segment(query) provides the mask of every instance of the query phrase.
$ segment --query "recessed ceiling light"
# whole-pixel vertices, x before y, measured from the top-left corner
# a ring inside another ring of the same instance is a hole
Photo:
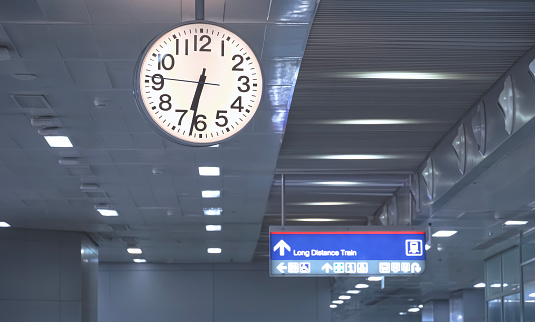
[[[221,225],[206,225],[206,231],[221,231]]]
[[[108,209],[97,209],[98,212],[103,216],[118,216],[118,212],[116,210]]]
[[[441,230],[436,232],[431,236],[436,237],[450,237],[456,234],[458,232],[456,231],[445,230]]]
[[[135,262],[138,263],[146,263],[147,260],[145,259],[137,258],[132,260]]]
[[[495,284],[491,284],[490,287],[495,288],[500,288],[501,286],[501,284],[497,283],[493,283]]]
[[[421,303],[418,307],[418,308],[422,309],[424,307]]]
[[[220,196],[220,190],[205,190],[203,191],[202,192],[202,197],[205,198],[219,198]]]
[[[389,159],[394,159],[399,157],[392,155],[381,155],[359,154],[350,154],[348,155],[325,155],[311,156],[307,158],[314,159],[339,160],[368,160]]]
[[[345,293],[352,294],[358,294],[362,291],[358,290],[349,290]]]
[[[204,215],[211,216],[217,216],[221,215],[222,209],[223,208],[203,208]]]
[[[355,288],[360,289],[367,288],[370,286],[367,284],[357,284],[356,286],[355,284]]]
[[[288,219],[286,220],[293,221],[312,222],[331,222],[342,221],[346,221],[343,219],[339,219],[321,218],[294,218],[292,219]]]
[[[127,252],[131,254],[141,254],[142,252],[143,251],[139,248],[127,248]]]
[[[198,169],[199,171],[199,175],[202,176],[220,176],[220,168],[218,167],[199,167]]]
[[[314,182],[311,184],[318,185],[324,185],[343,186],[347,186],[362,185],[367,184],[363,182],[359,182],[341,181],[325,181],[323,182]]]
[[[333,300],[332,303],[335,304],[342,304],[345,302],[342,300]]]
[[[288,205],[299,206],[330,206],[349,205],[359,205],[364,203],[362,202],[296,202],[294,203],[288,203]]]
[[[336,304],[332,304],[331,303],[330,308],[337,308],[337,305]]]
[[[440,73],[418,72],[344,72],[342,73],[337,73],[338,77],[350,78],[365,79],[386,79],[409,80],[433,80],[456,79],[465,79],[469,77],[466,75],[451,73]]]
[[[408,312],[415,313],[420,311],[420,308],[416,307],[414,308],[410,308],[409,307]]]
[[[535,297],[535,293],[531,293],[527,296],[531,297]]]
[[[0,227],[2,228],[6,228],[11,227],[10,224],[9,224],[6,222],[0,222]]]
[[[222,249],[220,248],[209,248],[208,247],[207,252],[213,254],[218,254],[222,252]]]
[[[399,119],[361,119],[345,120],[330,120],[317,122],[321,124],[344,125],[391,125],[412,124],[426,124],[430,122],[430,120],[421,120]]]
[[[407,315],[407,313],[405,312],[399,312],[399,315]]]
[[[351,296],[349,295],[340,295],[339,298],[339,300],[347,300],[351,299]]]
[[[221,145],[218,144],[213,145],[209,146],[209,147],[213,148],[217,148]]]
[[[382,281],[383,277],[381,276],[371,276],[366,279],[369,281]]]
[[[503,224],[508,225],[524,225],[528,223],[528,221],[519,221],[509,220],[511,221],[507,221]]]
[[[45,140],[46,140],[50,147],[68,148],[72,148],[73,146],[70,140],[67,136],[44,136]]]
[[[474,285],[474,288],[484,288],[486,284],[481,282],[482,283],[478,283]]]

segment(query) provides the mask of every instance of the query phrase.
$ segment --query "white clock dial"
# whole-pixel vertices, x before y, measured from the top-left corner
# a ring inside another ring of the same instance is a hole
[[[261,67],[252,50],[245,41],[232,32],[218,25],[207,23],[190,23],[176,27],[151,42],[140,58],[136,71],[135,92],[141,111],[154,126],[167,137],[178,142],[194,145],[211,145],[228,139],[245,127],[254,115],[259,105],[262,94],[263,82]]]

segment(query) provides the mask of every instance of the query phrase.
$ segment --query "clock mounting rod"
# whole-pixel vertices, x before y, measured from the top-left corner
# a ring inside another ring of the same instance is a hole
[[[195,0],[195,19],[198,20],[204,20],[204,4],[205,6],[204,0]]]

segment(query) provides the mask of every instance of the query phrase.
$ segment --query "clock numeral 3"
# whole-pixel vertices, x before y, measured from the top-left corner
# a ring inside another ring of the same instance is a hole
[[[231,105],[231,109],[238,109],[239,112],[241,112],[244,107],[242,105],[242,98],[243,97],[239,96],[238,97]]]
[[[205,130],[206,130],[207,126],[206,122],[203,120],[206,120],[206,116],[201,114],[200,114],[198,115],[197,115],[193,121],[194,121],[194,125],[196,130],[201,132]]]
[[[248,92],[250,90],[249,79],[247,76],[240,76],[238,79],[238,81],[240,81],[244,80],[242,84],[243,85],[245,86],[245,89],[242,89],[240,85],[238,88],[238,90],[241,92]]]
[[[156,85],[156,86],[152,86],[153,89],[158,91],[162,89],[164,86],[164,79],[162,75],[160,74],[154,74],[151,78],[153,83]],[[159,85],[159,89],[157,86],[157,85]]]
[[[243,63],[244,59],[243,56],[237,54],[232,57],[233,62],[237,57],[239,61],[233,66],[232,71],[243,71],[243,68],[238,67]]]
[[[171,96],[167,94],[162,94],[161,96],[160,94],[160,99],[159,108],[164,111],[167,111],[171,109],[172,107],[171,100]]]
[[[161,57],[161,54],[158,54],[158,70],[161,70],[162,67],[165,70],[170,70],[174,67],[175,61],[173,56],[169,54],[166,54]]]
[[[217,120],[221,119],[223,120],[223,124],[218,123],[220,122],[215,122],[216,125],[220,127],[223,127],[227,125],[228,123],[228,118],[221,114],[227,113],[227,111],[223,110],[217,110],[216,117]]]

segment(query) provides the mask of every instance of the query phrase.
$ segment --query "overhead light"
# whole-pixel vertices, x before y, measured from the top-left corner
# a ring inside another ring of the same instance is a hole
[[[346,120],[343,119],[339,120],[335,120],[319,121],[318,123],[322,124],[341,125],[391,125],[412,124],[428,124],[431,120],[421,120],[399,119],[360,119]]]
[[[405,312],[399,312],[399,315],[407,315],[407,313]]]
[[[535,293],[531,293],[527,296],[531,297],[535,297]]]
[[[339,298],[339,300],[347,300],[351,299],[351,296],[347,295],[340,295]]]
[[[478,283],[473,286],[475,288],[483,288],[487,285],[486,284],[481,282],[482,283]]]
[[[331,303],[330,308],[337,308],[337,305],[336,304],[332,304]]]
[[[98,190],[100,189],[100,185],[95,183],[83,183],[80,185],[80,189],[83,190]]]
[[[202,197],[205,198],[219,198],[220,196],[220,191],[218,190],[203,190],[202,193]]]
[[[70,140],[67,136],[44,136],[45,140],[46,140],[50,147],[67,148],[72,148],[73,146]]]
[[[36,79],[38,77],[34,74],[26,73],[13,73],[11,76],[15,79],[23,81],[28,81]]]
[[[32,126],[41,127],[51,127],[55,125],[56,123],[56,119],[54,116],[48,115],[40,115],[38,116],[32,116],[30,120]]]
[[[519,221],[509,220],[511,221],[507,221],[503,224],[508,225],[524,225],[528,223],[528,221]]]
[[[207,252],[213,254],[218,254],[222,252],[222,249],[220,248],[209,248],[208,247]]]
[[[345,221],[344,219],[340,219],[322,218],[294,218],[292,219],[288,219],[286,220],[293,221],[312,222],[332,222],[341,221]]]
[[[354,288],[361,289],[367,288],[370,286],[367,284],[358,284],[354,286],[356,287]]]
[[[420,308],[416,307],[412,308],[410,308],[409,307],[408,312],[415,313],[420,311]]]
[[[499,283],[493,283],[495,284],[491,284],[490,287],[493,288],[500,288],[501,286],[501,284]]]
[[[346,293],[351,294],[358,294],[362,291],[358,290],[349,290],[347,291],[346,292]]]
[[[345,302],[342,300],[333,300],[332,303],[335,304],[342,304]]]
[[[218,144],[213,145],[209,146],[209,147],[213,148],[217,148],[221,145]]]
[[[344,186],[363,185],[367,183],[362,182],[358,182],[340,181],[326,181],[324,182],[314,182],[311,184],[320,185],[327,185],[340,186]]]
[[[434,237],[450,237],[456,234],[457,232],[458,231],[441,230],[436,232],[431,236]]]
[[[330,206],[349,205],[359,205],[364,203],[362,202],[296,202],[294,203],[288,203],[288,205],[303,206]]]
[[[421,304],[417,307],[421,309],[425,306]]]
[[[79,158],[73,157],[66,157],[58,159],[58,163],[61,165],[68,166],[73,166],[80,165],[81,163]]]
[[[132,260],[135,262],[138,263],[145,263],[148,261],[145,259],[137,258]]]
[[[471,78],[466,75],[450,73],[440,73],[418,72],[391,72],[350,72],[336,73],[340,77],[348,78],[367,79],[386,79],[409,80],[436,80],[459,79],[464,79]]]
[[[383,277],[381,276],[371,276],[366,279],[369,281],[382,281]]]
[[[392,159],[399,158],[399,157],[392,155],[381,155],[361,154],[351,154],[347,155],[325,155],[311,156],[307,158],[314,159],[339,160],[369,160],[388,159]]]
[[[131,254],[141,254],[142,252],[143,251],[139,248],[127,248],[127,252]]]
[[[0,222],[0,228],[6,228],[11,227],[10,224],[9,224],[6,222]]]
[[[220,168],[218,167],[199,167],[198,169],[199,171],[199,175],[202,176],[220,176]]]
[[[221,225],[206,225],[206,231],[221,231]]]
[[[97,209],[98,212],[103,216],[118,216],[118,212],[116,210],[108,209]]]
[[[223,208],[203,208],[204,215],[211,216],[217,216],[221,215],[222,209]]]

